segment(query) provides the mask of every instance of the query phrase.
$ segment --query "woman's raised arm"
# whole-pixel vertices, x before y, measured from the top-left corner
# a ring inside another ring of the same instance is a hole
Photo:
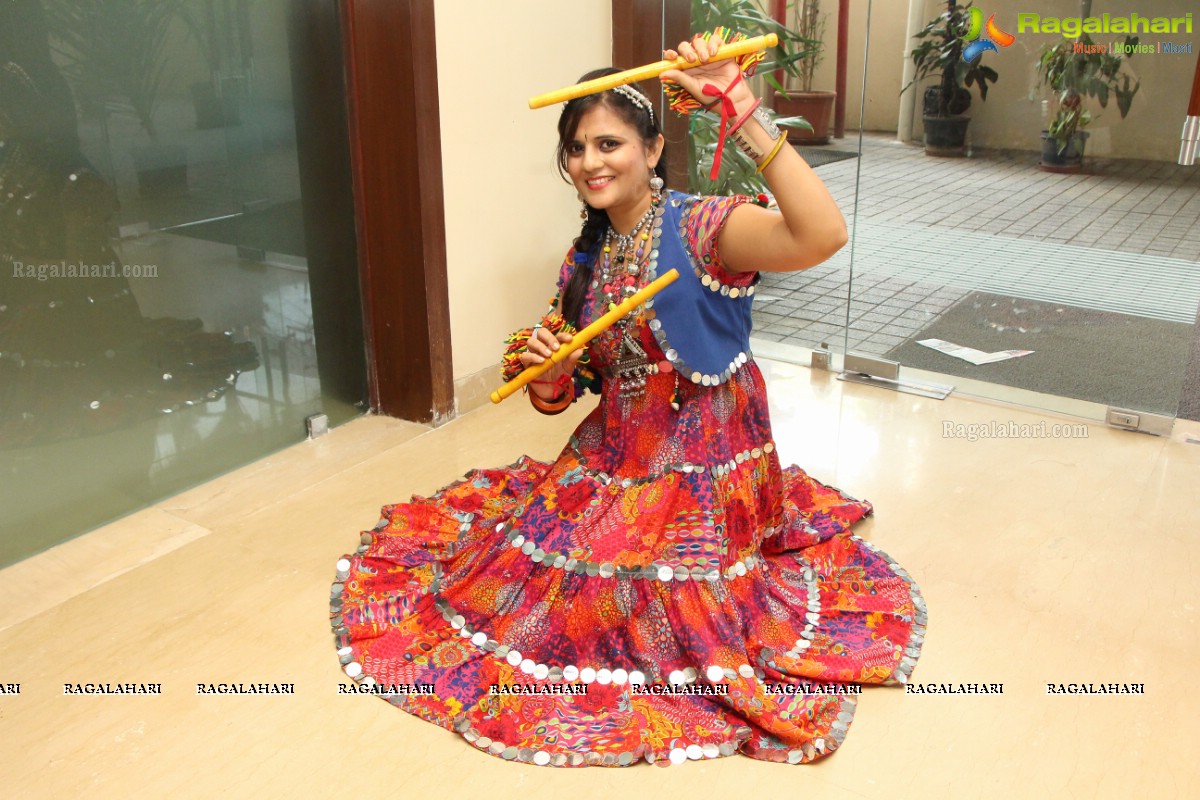
[[[778,212],[745,203],[730,213],[717,243],[722,265],[731,272],[764,271],[776,272],[802,270],[820,264],[837,252],[848,240],[844,217],[821,179],[785,139],[774,138],[757,116],[751,114],[738,129],[738,145],[756,160],[778,205]],[[733,59],[706,63],[723,41],[716,35],[708,40],[697,38],[665,53],[665,58],[683,57],[706,64],[689,70],[665,72],[662,77],[677,82],[704,103],[711,102],[719,91],[731,106],[730,124],[748,114],[757,102],[744,80],[739,80],[740,69]],[[714,112],[726,100],[718,97]]]

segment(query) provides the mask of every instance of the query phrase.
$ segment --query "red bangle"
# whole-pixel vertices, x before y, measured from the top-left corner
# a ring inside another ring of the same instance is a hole
[[[540,398],[536,393],[531,391],[529,395],[531,403],[536,410],[543,414],[552,415],[561,413],[575,400],[570,392],[564,392],[560,395],[552,400],[547,401]]]
[[[730,127],[729,132],[731,134],[740,129],[747,120],[762,103],[762,98],[756,98],[754,102],[745,114],[744,114]]]

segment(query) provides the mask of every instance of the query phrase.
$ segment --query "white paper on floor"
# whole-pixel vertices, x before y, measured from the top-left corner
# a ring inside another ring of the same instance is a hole
[[[1008,350],[989,353],[937,339],[927,339],[916,342],[919,344],[977,365],[992,363],[1028,355],[1035,351],[1029,350]]]

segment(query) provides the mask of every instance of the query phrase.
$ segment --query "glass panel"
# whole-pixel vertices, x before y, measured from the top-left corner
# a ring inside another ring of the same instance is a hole
[[[324,412],[335,425],[360,413],[364,397],[321,380],[306,243],[318,232],[304,226],[296,111],[292,98],[293,72],[313,67],[290,60],[291,4],[280,0],[89,0],[82,2],[18,0],[0,6],[0,370],[0,565],[13,561],[306,437],[305,417]],[[322,211],[323,226],[352,225],[351,208],[334,203]],[[358,286],[352,251],[337,265],[343,285]],[[350,369],[365,384],[362,360]],[[332,267],[315,261],[313,271]]]
[[[1143,31],[1139,37],[1155,51],[1123,57],[1124,34],[1096,33],[1093,40],[1017,26],[1018,3],[995,3],[994,26],[971,35],[970,13],[962,10],[967,36],[984,47],[979,63],[998,75],[984,102],[973,88],[964,158],[935,158],[877,137],[871,142],[880,158],[863,161],[877,166],[863,178],[864,218],[858,234],[856,269],[905,282],[918,279],[940,289],[927,304],[924,324],[901,342],[864,340],[863,346],[909,366],[1004,387],[1169,415],[1177,414],[1200,302],[1200,171],[1174,164],[1195,58],[1192,34],[1177,24],[1175,33]],[[854,292],[851,341],[874,325],[894,329],[900,307],[891,295]],[[1053,138],[1046,150],[1038,130],[1060,130],[1063,120],[1079,120],[1088,136],[1083,163],[1059,164],[1067,155]],[[990,354],[1031,353],[979,365],[917,343],[932,338]],[[1087,20],[1091,3],[1047,3],[1042,15]],[[1193,5],[1185,0],[1168,0],[1155,6],[1153,14],[1182,21]],[[924,129],[927,150],[937,123],[916,111],[915,127]],[[877,40],[870,53],[898,52],[903,43]],[[1059,408],[1055,400],[1026,394],[1026,402]],[[924,22],[947,3],[926,8]],[[1140,85],[1127,109],[1128,89]]]
[[[721,24],[752,37],[776,31],[786,46],[772,50],[751,80],[754,91],[779,119],[803,118],[813,129],[788,128],[788,138],[827,185],[850,223],[856,202],[859,146],[856,137],[834,138],[834,47],[836,27],[827,13],[811,13],[802,3],[758,2],[754,0],[692,0],[692,17],[701,31]],[[826,263],[801,273],[763,273],[755,295],[753,310],[753,344],[755,354],[809,360],[798,348],[840,350],[844,341],[851,274],[850,248],[845,248]],[[714,115],[694,114],[689,118],[690,128],[688,146],[691,191],[703,194],[757,194],[766,188],[751,161],[730,143],[725,147],[718,181],[708,180],[719,130]],[[793,70],[777,69],[788,60],[796,65]],[[787,93],[777,92],[774,85],[781,84]],[[850,93],[857,99],[859,93],[853,86]]]
[[[908,38],[948,8],[946,2],[915,0],[908,4],[852,4],[849,128],[857,126],[855,75],[867,74],[863,144],[853,177],[845,165],[817,169],[840,201],[853,228],[853,244],[826,266],[770,282],[793,292],[760,306],[758,335],[811,347],[824,334],[839,338],[839,307],[825,292],[851,290],[845,348],[900,361],[906,378],[932,373],[966,391],[1098,418],[1108,404],[1166,415],[1197,417],[1200,353],[1195,330],[1200,293],[1200,168],[1174,164],[1197,56],[1193,33],[1186,29],[1187,0],[1163,0],[1139,37],[1143,51],[1123,57],[1124,34],[1094,34],[1092,45],[1052,32],[1017,28],[1018,3],[1001,1],[985,7],[998,29],[971,34],[970,13],[964,10],[963,45],[982,41],[979,64],[996,72],[985,102],[973,87],[961,157],[936,157],[925,150],[954,150],[924,113],[938,114],[938,70],[900,95],[914,68],[906,54],[923,40]],[[1105,107],[1088,81],[1076,81],[1078,107],[1068,86],[1039,86],[1038,66],[1046,48],[1062,43],[1074,72],[1102,76],[1113,65]],[[1056,164],[1058,144],[1045,153],[1039,130],[1061,127],[1062,96],[1067,110],[1086,111],[1084,156],[1078,168]],[[1064,1],[1040,5],[1041,16],[1080,17],[1080,3]],[[933,339],[980,352],[949,354],[920,343]],[[828,275],[848,260],[853,249],[853,281]],[[1123,117],[1121,93],[1138,86]],[[929,110],[918,92],[935,86]],[[870,12],[870,45],[865,44],[867,8]],[[993,359],[976,365],[962,356]]]
[[[837,56],[836,2],[823,3],[807,1],[769,4],[775,13],[784,5],[787,29],[804,39],[793,48],[802,55],[793,74],[775,73],[785,92],[773,90],[763,75],[758,78],[761,96],[769,98],[776,113],[783,118],[802,117],[813,129],[789,128],[788,139],[818,175],[838,203],[849,227],[853,226],[858,199],[861,142],[852,127],[841,137],[837,136],[835,107],[837,102],[835,71]],[[826,262],[803,272],[763,273],[754,304],[755,352],[809,362],[808,350],[840,352],[845,349],[846,326],[852,278],[852,248],[848,245]],[[861,81],[848,83],[844,100],[848,116],[855,114],[861,95]]]

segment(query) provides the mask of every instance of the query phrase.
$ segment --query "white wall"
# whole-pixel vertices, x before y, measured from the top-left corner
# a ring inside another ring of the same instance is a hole
[[[503,3],[481,0],[437,0],[435,5],[446,220],[448,275],[454,373],[463,409],[463,382],[477,375],[494,388],[499,382],[499,360],[507,333],[538,321],[554,293],[559,265],[580,227],[575,190],[559,178],[553,162],[559,106],[530,111],[528,97],[574,83],[580,74],[611,62],[611,8],[609,0],[509,0]]]
[[[906,3],[895,0],[875,0],[871,8],[870,31],[871,49],[866,70],[866,98],[863,102],[864,50],[867,40],[867,3],[857,0],[850,4],[847,42],[846,137],[852,140],[860,124],[860,117],[865,119],[865,130],[895,130],[899,106],[899,60],[904,57],[903,42],[907,12]],[[814,89],[833,90],[836,85],[838,3],[834,0],[826,0],[820,5],[827,20],[824,38],[825,46],[824,58],[814,78]],[[865,113],[859,114],[865,105]]]

